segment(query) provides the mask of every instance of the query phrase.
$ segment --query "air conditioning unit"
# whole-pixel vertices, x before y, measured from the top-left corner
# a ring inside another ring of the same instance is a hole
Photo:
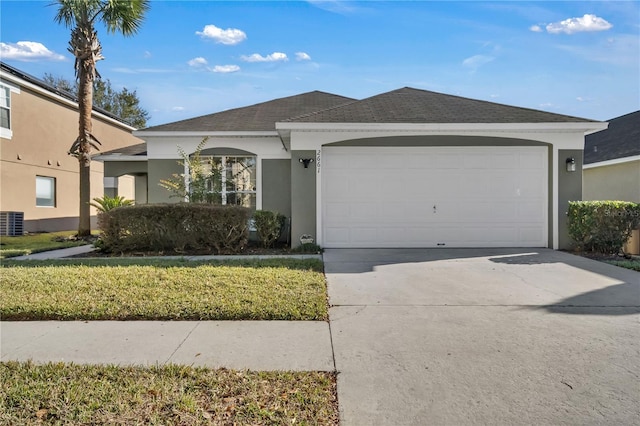
[[[23,235],[24,231],[24,212],[0,212],[0,236],[19,236]]]

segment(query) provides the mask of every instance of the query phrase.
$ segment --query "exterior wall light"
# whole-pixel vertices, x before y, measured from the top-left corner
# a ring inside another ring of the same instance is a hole
[[[305,169],[308,168],[309,164],[314,162],[314,159],[312,158],[299,158],[299,162],[303,164]]]
[[[576,165],[575,158],[571,157],[570,157],[566,159],[566,171],[569,172],[575,172],[576,170]]]

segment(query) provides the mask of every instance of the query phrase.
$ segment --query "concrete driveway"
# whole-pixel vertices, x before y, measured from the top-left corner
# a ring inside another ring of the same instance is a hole
[[[338,389],[342,426],[365,425],[454,425],[477,424],[506,425],[543,425],[640,424],[640,273],[560,252],[543,249],[421,249],[329,250],[324,253],[325,267],[329,287],[331,328],[338,379]]]

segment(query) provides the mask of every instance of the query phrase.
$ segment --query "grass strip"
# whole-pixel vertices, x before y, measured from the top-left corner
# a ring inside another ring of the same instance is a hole
[[[222,425],[338,425],[338,417],[335,374],[322,372],[259,372],[198,368],[174,365],[158,367],[135,367],[80,365],[57,363],[38,365],[28,362],[4,362],[0,367],[0,425],[31,425],[54,424],[77,425],[101,424],[136,425],[142,424]]]
[[[613,265],[640,272],[640,260],[622,260],[620,261],[607,261],[607,263],[609,263]]]
[[[78,233],[75,231],[60,231],[62,232],[29,234],[21,236],[3,236],[0,240],[0,259],[14,257],[52,250],[73,247],[88,244],[84,240],[75,240],[67,239]]]
[[[324,320],[328,319],[326,288],[321,261],[314,259],[282,259],[219,261],[200,261],[125,259],[85,259],[87,260],[5,261],[0,269],[0,315],[3,320]]]

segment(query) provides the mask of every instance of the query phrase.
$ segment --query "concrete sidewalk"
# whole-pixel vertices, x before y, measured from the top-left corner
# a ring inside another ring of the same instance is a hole
[[[328,323],[319,321],[93,321],[38,321],[22,322],[6,321],[0,323],[0,361],[16,360],[21,361],[32,360],[39,363],[60,361],[89,364],[154,365],[173,363],[200,366],[258,370],[335,371],[332,348]]]
[[[10,360],[44,362],[58,362],[152,365],[170,363],[212,367],[259,370],[332,371],[335,367],[328,322],[318,321],[75,321],[0,321],[0,361]],[[91,244],[64,249],[55,250],[17,257],[11,260],[39,260],[58,259],[88,253],[96,249]],[[263,259],[281,257],[268,255],[230,256],[170,256],[188,260],[222,260],[241,257]],[[289,255],[292,259],[321,258],[321,255]]]

